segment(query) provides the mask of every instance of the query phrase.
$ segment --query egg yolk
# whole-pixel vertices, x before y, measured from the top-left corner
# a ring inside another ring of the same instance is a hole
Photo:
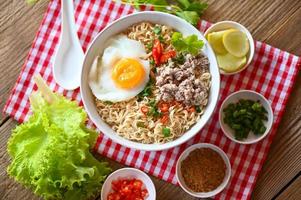
[[[124,89],[129,89],[133,88],[137,86],[142,82],[145,75],[145,72],[143,67],[141,63],[134,59],[130,58],[123,58],[118,61],[115,65],[112,72],[112,78],[117,86]]]

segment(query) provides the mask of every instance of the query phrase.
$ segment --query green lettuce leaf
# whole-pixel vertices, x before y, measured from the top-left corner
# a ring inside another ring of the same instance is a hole
[[[51,104],[47,102],[40,92],[31,95],[31,99],[33,114],[28,121],[18,126],[12,131],[12,135],[8,142],[8,152],[12,159],[11,163],[8,167],[8,174],[24,185],[32,189],[34,193],[47,199],[54,199],[79,200],[89,198],[93,196],[101,189],[102,183],[106,176],[110,171],[106,163],[97,161],[90,152],[90,148],[94,145],[97,135],[96,131],[88,130],[85,126],[85,122],[87,118],[85,111],[74,102],[68,100],[63,97],[53,93],[48,95],[52,100]]]

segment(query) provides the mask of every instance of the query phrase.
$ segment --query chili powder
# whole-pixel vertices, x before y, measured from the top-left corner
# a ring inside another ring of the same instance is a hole
[[[225,176],[226,170],[226,166],[224,161],[222,157],[215,151],[209,148],[200,148],[192,151],[181,163],[181,172],[183,177],[186,184],[192,191],[197,192],[209,192],[217,188],[223,181]]]

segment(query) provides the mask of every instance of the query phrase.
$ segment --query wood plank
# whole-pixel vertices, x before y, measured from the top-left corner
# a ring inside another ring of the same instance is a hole
[[[257,182],[255,189],[253,193],[253,199],[271,199],[275,195],[297,174],[301,171],[301,104],[300,106],[301,98],[301,74],[299,74],[293,91],[287,105],[285,114],[280,124],[268,155],[268,157],[264,165]]]
[[[30,199],[38,199],[31,191],[25,188],[12,179],[9,178],[6,172],[7,167],[9,164],[10,160],[6,150],[7,145],[6,144],[10,135],[11,131],[17,124],[13,119],[9,119],[4,125],[0,127],[0,185],[0,199],[11,200],[16,200],[16,198],[25,200]],[[157,193],[158,200],[174,200],[175,193],[179,199],[184,200],[193,200],[194,198],[186,194],[180,187],[170,184],[168,184],[164,181],[158,179],[152,176],[152,179],[155,185]],[[99,154],[95,154],[96,158],[102,161],[107,161],[113,170],[119,169],[125,167],[117,162],[101,156]],[[98,199],[100,200],[100,196]]]
[[[28,189],[19,184],[8,176],[6,172],[7,167],[10,161],[9,155],[8,154],[6,150],[7,148],[7,142],[10,135],[11,130],[16,126],[16,122],[11,119],[9,119],[4,125],[0,127],[0,199],[7,200],[15,200],[19,199],[28,200],[35,200],[39,199]]]
[[[220,0],[208,0],[209,6],[203,19],[213,22],[228,19],[240,22],[246,26],[252,32],[255,39],[264,41],[278,47],[296,54],[300,55],[301,38],[299,33],[301,32],[300,13],[301,2],[293,0],[270,0],[264,1],[256,0],[252,1]],[[36,5],[32,7],[26,6],[23,0],[15,1],[0,0],[0,64],[1,68],[0,79],[0,109],[2,110],[4,104],[16,80],[32,42],[47,5],[47,1],[41,1]],[[283,119],[273,143],[270,153],[258,180],[255,190],[253,194],[253,199],[270,199],[300,171],[300,150],[301,138],[300,129],[301,109],[297,102],[301,102],[301,78],[299,74],[297,82],[289,102]],[[10,130],[17,124],[10,119],[1,127],[0,138],[1,149],[0,158],[0,199],[36,199],[29,190],[25,189],[7,177],[5,170],[9,160],[6,154],[6,142],[10,134]],[[180,188],[153,178],[157,189],[158,199],[178,199],[193,199],[184,193]],[[122,166],[116,162],[109,160],[111,166],[116,169]],[[0,124],[6,118],[0,117]]]
[[[274,139],[267,159],[260,174],[255,188],[253,194],[253,199],[270,199],[282,189],[297,173],[301,171],[301,116],[301,104],[300,106],[301,98],[301,74],[299,73],[287,105],[285,112]],[[297,55],[301,55],[301,51],[299,41],[301,41],[301,8],[299,8],[292,16],[288,18],[287,25],[284,25],[266,39],[270,42],[273,43],[282,48],[285,46],[287,51],[295,52]],[[296,38],[296,43],[289,40],[288,38]],[[270,186],[268,190],[261,189],[268,186]]]
[[[166,183],[166,182],[159,179],[153,176],[150,176],[152,180],[154,183],[156,190],[157,200],[174,200],[175,196],[175,194],[177,195],[177,199],[186,200],[191,200],[195,199],[195,198],[188,195],[179,187],[171,184]],[[115,170],[126,167],[115,161],[99,155],[100,154],[96,154],[94,155],[98,160],[107,161],[112,169]],[[97,200],[101,200],[100,196],[99,198],[98,196]]]
[[[289,187],[276,198],[276,200],[300,200],[301,194],[301,176],[299,176]]]
[[[291,52],[299,56],[301,56],[301,50],[300,46],[301,36],[301,5],[300,6],[299,4],[299,9],[289,17],[285,23],[276,31],[266,38],[266,42],[281,49]],[[301,0],[300,2],[299,0],[300,4],[301,4]]]
[[[297,54],[297,51],[301,52],[298,48],[292,49],[290,43],[292,44],[291,37],[288,37],[290,32],[297,36],[300,31],[301,24],[296,22],[300,21],[300,15],[293,18],[291,17],[301,6],[301,1],[289,0],[269,0],[263,1],[255,0],[251,1],[235,0],[207,0],[209,7],[205,12],[203,18],[211,22],[216,22],[224,20],[231,20],[239,22],[249,29],[255,40],[263,41],[275,46],[291,52]],[[283,37],[278,37],[277,40],[269,40],[280,27],[284,27],[284,32]],[[298,38],[292,42],[295,43],[296,47],[301,44],[300,38]],[[292,22],[287,22],[289,18]]]
[[[34,6],[30,6],[26,4],[24,0],[11,1],[1,0],[0,3],[0,49],[0,67],[1,65],[0,81],[1,85],[0,90],[0,110],[2,111],[5,103],[15,83],[26,58],[30,47],[41,20],[46,10],[48,2],[46,1],[41,1]],[[5,118],[3,115],[0,115],[0,125]]]

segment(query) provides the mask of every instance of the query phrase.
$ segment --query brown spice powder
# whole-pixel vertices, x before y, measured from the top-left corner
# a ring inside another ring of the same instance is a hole
[[[220,155],[215,151],[209,148],[201,148],[193,151],[182,161],[181,166],[181,172],[187,187],[196,192],[208,192],[213,190],[217,188],[223,181],[225,176],[226,170],[226,166],[224,161]]]

